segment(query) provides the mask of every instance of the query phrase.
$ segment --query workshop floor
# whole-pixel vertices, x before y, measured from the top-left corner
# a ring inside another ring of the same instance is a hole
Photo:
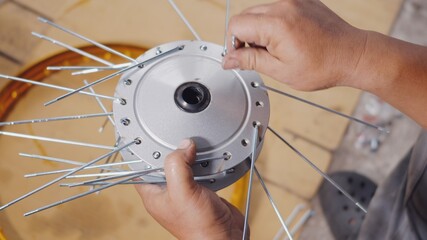
[[[193,38],[171,9],[167,7],[166,1],[132,0],[110,2],[108,6],[102,0],[66,0],[62,1],[46,0],[0,0],[0,73],[14,75],[26,67],[63,49],[30,36],[30,31],[37,31],[76,46],[82,46],[84,43],[37,22],[35,17],[43,16],[101,42],[130,44],[150,48],[164,42]],[[270,94],[272,104],[270,125],[287,137],[323,170],[334,171],[345,169],[357,171],[373,178],[376,182],[380,182],[409,148],[419,130],[415,124],[367,94],[350,89],[341,88],[313,93],[296,92],[265,78],[266,83],[348,114],[354,113],[360,117],[375,117],[380,121],[391,122],[392,134],[380,139],[382,143],[375,153],[366,148],[360,136],[368,139],[374,134],[364,130],[358,125],[296,102]],[[315,211],[315,215],[304,226],[300,239],[332,239],[323,218],[316,195],[322,179],[281,143],[268,135],[258,164],[267,181],[283,215],[288,216],[294,208],[303,204]],[[423,44],[427,44],[427,5],[425,0],[408,0],[402,5],[402,0],[377,0],[369,1],[347,0],[325,0],[324,2],[346,20],[361,28],[373,30]],[[128,239],[131,234],[137,234],[139,224],[146,239],[170,239],[169,235],[156,225],[146,213],[140,212],[140,203],[127,199],[125,203],[130,208],[123,215],[118,207],[112,215],[108,206],[102,207],[105,218],[114,217],[118,219],[107,224],[99,224],[94,227],[99,233],[111,230],[110,239]],[[190,0],[177,0],[183,11],[203,38],[221,45],[223,34],[225,1],[219,0],[206,1]],[[258,183],[254,189],[253,211],[250,219],[252,239],[272,239],[280,225]],[[34,220],[22,219],[20,210],[0,213],[0,230],[7,235],[12,229],[25,240],[29,236],[41,239],[56,239],[49,234],[34,228]],[[67,231],[61,234],[61,239],[109,239],[104,235],[85,235],[84,227],[93,227],[89,220],[79,225],[66,225]],[[74,207],[61,211],[76,217],[63,219],[60,210],[54,209],[51,214],[41,215],[50,228],[64,228],[64,224],[53,221],[52,215],[61,220],[78,220],[81,215],[75,214]],[[258,0],[234,0],[231,11],[237,13],[246,7],[268,1]],[[114,196],[108,192],[100,196],[119,205],[123,203],[119,196],[136,197],[132,188]],[[9,167],[10,156],[0,152],[0,174],[14,174]],[[5,193],[0,182],[0,203],[18,195],[11,186],[20,181],[5,183],[12,192]],[[101,204],[99,198],[91,198],[81,203],[88,205],[83,209],[89,216],[98,214],[89,206]],[[220,193],[228,199],[233,188]],[[134,222],[127,222],[129,211],[133,214]],[[44,203],[51,202],[48,196],[39,200]],[[0,79],[0,89],[8,82]],[[3,144],[10,138],[0,137]],[[132,224],[132,232],[126,229]],[[117,228],[110,227],[113,222]],[[101,217],[96,221],[106,220]]]

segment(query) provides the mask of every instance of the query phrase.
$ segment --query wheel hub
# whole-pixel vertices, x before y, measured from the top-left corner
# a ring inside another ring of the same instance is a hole
[[[146,168],[163,167],[165,157],[176,148],[182,139],[192,138],[197,146],[196,164],[192,165],[196,180],[215,190],[225,187],[237,180],[248,170],[249,162],[252,152],[252,138],[255,126],[259,126],[260,138],[256,153],[260,151],[269,117],[269,101],[267,92],[255,86],[263,82],[258,74],[252,71],[222,70],[222,47],[215,44],[199,41],[180,41],[164,44],[148,51],[136,60],[142,62],[157,56],[156,60],[122,76],[117,86],[115,95],[125,101],[114,103],[113,110],[118,134],[123,142],[139,137],[143,140],[141,144],[132,146],[127,150],[121,152],[125,160],[142,159],[146,164],[132,164],[131,169],[142,170]],[[161,54],[179,46],[183,46],[182,50],[166,55]]]

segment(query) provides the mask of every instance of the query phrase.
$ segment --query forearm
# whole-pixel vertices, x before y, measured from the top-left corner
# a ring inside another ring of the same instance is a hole
[[[424,128],[427,128],[427,48],[412,44],[388,37],[378,33],[368,32],[365,50],[361,56],[358,64],[355,70],[353,71],[351,80],[343,84],[370,92],[378,96],[398,109],[413,119]]]

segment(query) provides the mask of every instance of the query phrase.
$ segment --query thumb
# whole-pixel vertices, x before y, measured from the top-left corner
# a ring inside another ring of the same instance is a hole
[[[170,197],[179,200],[185,200],[194,193],[198,186],[194,180],[191,165],[194,163],[196,151],[196,147],[193,141],[188,139],[182,141],[178,149],[173,152],[166,157],[164,166],[167,184],[167,187]]]
[[[240,48],[236,50],[230,52],[224,57],[223,62],[223,68],[226,69],[236,69],[236,68],[244,70],[255,70],[270,76],[274,76],[276,72],[280,69],[281,63],[278,59],[271,55],[265,48],[251,47],[246,47],[244,48]]]

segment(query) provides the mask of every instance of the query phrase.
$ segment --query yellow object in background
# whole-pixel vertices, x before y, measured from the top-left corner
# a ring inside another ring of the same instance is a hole
[[[249,176],[249,172],[248,172],[241,178],[236,182],[234,183],[234,187],[233,192],[230,198],[230,202],[243,213],[245,210],[246,199],[248,187]]]
[[[0,229],[0,240],[6,240],[6,238],[3,234],[3,232],[1,228]]]

